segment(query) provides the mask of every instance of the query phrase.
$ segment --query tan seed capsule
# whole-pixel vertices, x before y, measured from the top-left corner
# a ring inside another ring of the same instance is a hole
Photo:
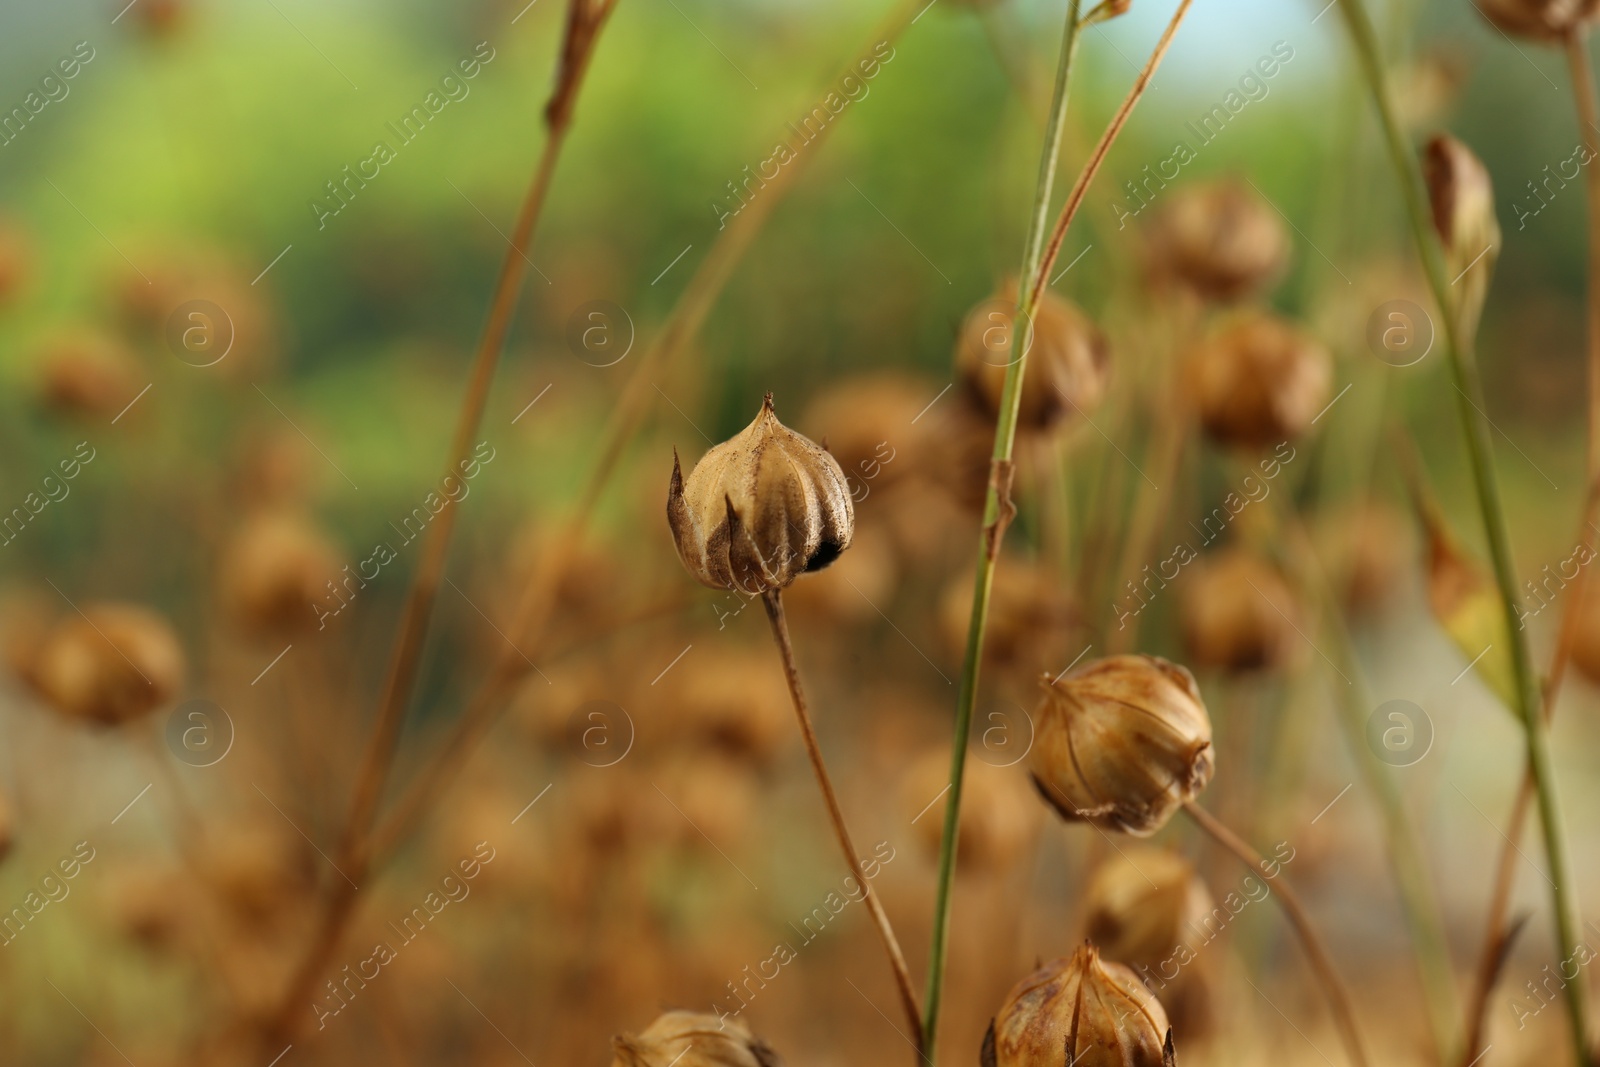
[[[1600,15],[1600,0],[1479,0],[1474,5],[1491,23],[1508,34],[1550,42],[1557,41]]]
[[[1029,767],[1041,795],[1065,819],[1087,821],[1104,828],[1147,837],[1160,829],[1179,806],[1195,798],[1210,780],[1214,768],[1210,721],[1193,676],[1183,667],[1146,655],[1119,655],[1093,661],[1054,682],[1045,677],[1045,695],[1035,711],[1035,743],[1029,755]]]
[[[318,629],[317,605],[336,596],[333,588],[340,576],[339,553],[308,518],[288,512],[259,514],[246,521],[224,551],[220,571],[223,604],[229,615],[248,633],[266,636],[283,636]]]
[[[1600,582],[1596,582],[1591,575],[1585,575],[1580,583],[1573,583],[1567,596],[1582,594],[1582,603],[1572,605],[1575,612],[1573,638],[1571,654],[1573,664],[1591,683],[1600,684]],[[1592,562],[1594,555],[1592,551],[1585,558]]]
[[[1202,343],[1189,359],[1189,369],[1201,422],[1208,435],[1222,444],[1249,449],[1265,449],[1303,436],[1329,400],[1332,372],[1328,350],[1287,322],[1265,312],[1252,312],[1237,318]]]
[[[676,454],[666,510],[682,563],[696,579],[712,588],[733,589],[752,595],[785,588],[801,574],[827,566],[850,545],[854,530],[854,509],[842,469],[826,450],[778,422],[769,393],[754,421],[735,437],[711,449],[684,480]]]
[[[999,292],[970,311],[959,335],[955,358],[956,370],[973,402],[992,422],[998,415],[1008,367],[1026,346],[1027,359],[1019,411],[1019,430],[1047,432],[1095,410],[1105,395],[1109,368],[1109,343],[1104,333],[1076,306],[1046,291],[1033,314],[1031,328],[1021,337],[1013,338],[1017,296],[1015,280],[1003,284]]]
[[[1238,181],[1227,181],[1188,187],[1175,191],[1163,205],[1152,229],[1149,254],[1153,268],[1160,274],[1170,275],[1207,299],[1231,303],[1264,289],[1282,273],[1290,248],[1287,234],[1278,213],[1256,193]]]
[[[1069,958],[1055,959],[1021,981],[1010,991],[990,1026],[980,1053],[980,1067],[1170,1067],[1174,1061],[1171,1029],[1164,1008],[1129,967],[1103,961],[1092,945],[1084,945]]]
[[[1097,870],[1088,889],[1085,935],[1107,959],[1138,969],[1158,970],[1160,978],[1170,981],[1176,976],[1167,972],[1179,948],[1193,937],[1188,924],[1199,926],[1212,909],[1211,896],[1187,859],[1169,849],[1137,846],[1120,850]]]
[[[1202,558],[1183,590],[1181,605],[1181,626],[1190,662],[1198,668],[1214,668],[1232,673],[1276,668],[1289,661],[1298,647],[1296,626],[1299,610],[1296,598],[1279,570],[1252,552],[1237,547],[1216,551]]]
[[[1424,151],[1423,162],[1435,228],[1443,245],[1448,273],[1461,288],[1460,314],[1470,329],[1474,329],[1493,273],[1501,235],[1494,208],[1492,183],[1486,167],[1464,143],[1443,133],[1432,138]]]
[[[782,1060],[767,1044],[755,1036],[738,1020],[722,1021],[718,1016],[671,1010],[661,1015],[638,1036],[620,1035],[613,1038],[615,1056],[612,1067],[782,1067]]]
[[[127,604],[95,604],[69,617],[50,635],[41,651],[36,680],[40,692],[54,708],[67,716],[106,726],[122,724],[141,717],[173,699],[182,687],[185,670],[184,656],[176,635],[162,617],[144,608]]]

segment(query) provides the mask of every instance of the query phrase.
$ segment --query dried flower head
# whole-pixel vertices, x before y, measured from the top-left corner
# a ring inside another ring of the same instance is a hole
[[[1019,430],[1045,433],[1097,408],[1105,393],[1109,368],[1109,344],[1104,333],[1076,306],[1048,292],[1042,293],[1029,329],[1020,337],[1013,338],[1017,299],[1017,282],[1009,279],[996,294],[970,311],[960,331],[955,356],[956,371],[973,403],[993,421],[998,415],[1008,366],[1025,350],[1027,358],[1019,410]]]
[[[1189,660],[1198,668],[1212,668],[1233,672],[1276,668],[1288,661],[1299,646],[1295,620],[1301,615],[1296,598],[1279,570],[1255,553],[1241,548],[1227,548],[1204,556],[1183,591],[1181,602],[1181,626]]]
[[[1492,183],[1486,167],[1463,142],[1442,133],[1429,140],[1422,158],[1435,227],[1444,248],[1448,272],[1462,286],[1457,301],[1458,311],[1469,330],[1474,330],[1491,280],[1501,236],[1494,208]]]
[[[1302,437],[1328,401],[1331,383],[1331,358],[1324,347],[1285,321],[1262,311],[1241,315],[1202,343],[1188,361],[1195,398],[1203,427],[1212,438],[1226,445],[1260,450]]]
[[[1207,299],[1229,303],[1263,290],[1280,275],[1289,257],[1289,239],[1277,212],[1249,187],[1233,179],[1219,182],[1186,186],[1172,193],[1161,209],[1151,230],[1149,255],[1153,269],[1173,277]]]
[[[754,421],[738,435],[706,452],[685,481],[676,454],[666,511],[681,560],[692,575],[705,585],[752,595],[785,588],[801,574],[827,566],[850,545],[854,530],[854,509],[841,467],[825,449],[779,422],[769,393]]]
[[[223,606],[241,628],[253,634],[281,636],[318,628],[317,604],[331,596],[329,585],[340,576],[339,552],[310,520],[296,513],[262,513],[247,520],[235,534],[223,554],[220,575]]]
[[[1097,869],[1088,888],[1085,935],[1107,959],[1136,968],[1159,968],[1173,956],[1176,948],[1190,938],[1189,923],[1198,924],[1212,909],[1212,897],[1188,860],[1170,849],[1135,846],[1120,850]]]
[[[1055,681],[1045,678],[1045,694],[1034,715],[1035,741],[1028,764],[1040,793],[1064,819],[1087,821],[1104,828],[1147,837],[1161,828],[1179,806],[1195,798],[1210,780],[1213,770],[1211,723],[1193,677],[1184,667],[1147,655],[1119,655],[1093,661]]]
[[[1473,5],[1495,26],[1509,34],[1550,42],[1558,41],[1600,15],[1600,0],[1480,0]]]
[[[672,1010],[661,1015],[644,1031],[637,1036],[619,1035],[613,1038],[615,1056],[612,1067],[764,1067],[781,1067],[782,1059],[738,1020],[722,1021],[717,1016]]]
[[[980,1053],[980,1067],[1172,1067],[1174,1060],[1171,1031],[1165,1009],[1128,966],[1102,961],[1096,948],[1085,944],[1069,958],[1064,957],[1046,964],[1012,988],[990,1026]]]
[[[145,715],[173,699],[183,684],[185,661],[179,641],[166,621],[155,613],[133,604],[97,603],[65,619],[45,641],[35,677],[40,692],[53,707],[64,715],[107,726],[125,723]]]

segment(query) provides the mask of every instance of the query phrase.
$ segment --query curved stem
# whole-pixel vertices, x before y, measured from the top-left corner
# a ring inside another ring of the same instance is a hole
[[[1363,0],[1343,0],[1338,6],[1349,28],[1365,76],[1371,89],[1387,145],[1397,172],[1422,265],[1443,321],[1443,335],[1459,400],[1459,411],[1477,498],[1489,546],[1501,606],[1510,643],[1518,712],[1526,739],[1527,772],[1534,782],[1552,888],[1551,901],[1559,958],[1565,958],[1579,942],[1578,908],[1538,681],[1518,612],[1519,594],[1507,523],[1493,464],[1489,430],[1472,337],[1464,331],[1451,296],[1451,283],[1440,242],[1432,228],[1431,213],[1419,164],[1395,112],[1376,35]],[[1575,1063],[1584,1064],[1588,1056],[1584,975],[1580,974],[1564,986]]]
[[[824,762],[812,723],[795,661],[779,589],[764,592],[762,598],[780,655],[804,743],[840,847],[863,895],[863,900],[875,923],[895,977],[903,1007],[914,1034],[922,1035],[922,1022],[909,970],[888,918],[870,881],[865,875]],[[920,1043],[917,1049],[920,1057],[923,1051]]]
[[[1005,377],[997,422],[958,702],[955,716],[950,783],[945,809],[930,952],[923,1044],[930,1064],[934,1062],[945,965],[966,752],[976,698],[990,600],[999,550],[1015,510],[1009,494],[1015,467],[1012,458],[1027,356],[1025,328],[1011,330],[1011,360]],[[1069,0],[1050,118],[1019,281],[1019,304],[1014,322],[1030,323],[1066,232],[1101,164],[1157,69],[1193,0],[1181,0],[1173,17],[1119,109],[1097,143],[1061,209],[1048,242],[1044,236],[1067,108],[1070,72],[1080,30],[1080,0]]]
[[[1350,1059],[1359,1067],[1366,1067],[1367,1062],[1349,995],[1297,894],[1283,880],[1276,883],[1276,895],[1286,916],[1305,950],[1314,972],[1323,987]],[[1259,853],[1206,811],[1192,801],[1184,804],[1184,810],[1199,827],[1252,871],[1266,872],[1270,867]]]
[[[408,592],[375,724],[360,767],[338,849],[343,877],[334,883],[309,948],[294,971],[264,1030],[269,1044],[291,1040],[297,1028],[292,1022],[338,943],[356,903],[367,855],[366,844],[393,761],[420,667],[421,654],[443,573],[459,508],[449,505],[440,512],[423,537],[422,556]],[[527,255],[570,125],[574,100],[588,67],[595,40],[617,0],[571,0],[559,64],[559,78],[546,110],[547,139],[512,232],[449,451],[444,475],[451,476],[469,459],[529,262]]]

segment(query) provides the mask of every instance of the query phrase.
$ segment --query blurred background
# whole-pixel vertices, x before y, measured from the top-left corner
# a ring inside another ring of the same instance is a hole
[[[613,1033],[642,1031],[664,1008],[732,1012],[793,1064],[903,1062],[911,1055],[888,969],[859,903],[800,930],[844,880],[761,612],[693,582],[678,562],[662,511],[674,448],[686,465],[748,423],[769,391],[784,422],[853,461],[857,546],[788,594],[797,652],[847,817],[919,980],[926,970],[938,834],[974,554],[989,429],[952,362],[966,316],[1017,271],[1064,3],[937,0],[889,39],[885,4],[623,0],[601,36],[542,223],[469,478],[438,478],[520,196],[538,159],[564,12],[560,0],[371,3],[286,0],[0,1],[0,610],[9,672],[0,696],[0,912],[25,909],[0,946],[0,1062],[29,1065],[267,1063],[241,1035],[275,1011],[335,881],[337,846],[433,493],[459,497],[459,526],[388,793],[391,805],[430,763],[508,646],[524,667],[484,741],[360,886],[360,906],[295,1023],[282,1063],[608,1064]],[[973,737],[942,1053],[973,1063],[986,1026],[1014,982],[1082,941],[1095,871],[1149,845],[1056,820],[1022,773],[1040,676],[1115,647],[1128,579],[1186,538],[1256,463],[1178,426],[1180,357],[1230,317],[1271,310],[1329,353],[1328,403],[1268,491],[1304,522],[1343,604],[1360,678],[1350,679],[1311,605],[1261,663],[1206,665],[1186,631],[1196,598],[1232,595],[1194,571],[1149,601],[1135,647],[1194,667],[1217,727],[1218,773],[1205,802],[1269,854],[1281,843],[1384,1063],[1437,1062],[1423,994],[1341,686],[1412,708],[1417,750],[1377,755],[1410,815],[1464,999],[1520,767],[1521,730],[1430,613],[1435,537],[1404,487],[1409,428],[1440,523],[1484,559],[1450,377],[1438,352],[1398,368],[1369,342],[1373,314],[1394,300],[1430,306],[1342,21],[1316,0],[1199,0],[1067,236],[1051,290],[1098,324],[1110,355],[1103,403],[1022,446],[1023,466]],[[1462,138],[1489,167],[1503,236],[1479,346],[1520,576],[1536,580],[1574,555],[1584,474],[1584,195],[1568,164],[1580,142],[1560,51],[1505,37],[1458,0],[1374,4],[1408,123]],[[1181,1063],[1315,1063],[1340,1055],[1328,1015],[1277,910],[1256,902],[1203,951],[1175,1019]],[[782,197],[678,354],[644,371],[645,415],[559,576],[548,627],[524,640],[509,620],[594,478],[625,386],[742,205]],[[1219,182],[1244,192],[1287,247],[1269,282],[1225,302],[1180,293],[1155,237],[1168,204]],[[1493,1063],[1553,1063],[1566,1022],[1525,988],[1556,963],[1539,835],[1526,833],[1511,912],[1530,916],[1487,1011]],[[1131,13],[1084,34],[1063,160],[1063,191],[1173,12],[1172,0],[1135,0]],[[1580,888],[1600,882],[1594,684],[1574,673],[1552,736]],[[114,649],[164,670],[158,708],[85,710],[43,676]],[[879,65],[782,187],[742,183],[877,41]],[[1157,837],[1222,901],[1245,876],[1181,820]],[[1224,542],[1279,551],[1287,519],[1263,502],[1245,511]],[[398,946],[379,978],[331,992],[380,942]],[[1547,662],[1559,613],[1528,618],[1536,662]],[[1143,560],[1126,552],[1140,506],[1157,509]],[[71,647],[80,619],[117,639]],[[1219,104],[1230,120],[1209,138],[1196,127]],[[597,354],[583,330],[598,320],[612,345]],[[421,105],[429,120],[408,139],[397,127]],[[796,956],[769,978],[776,943]]]

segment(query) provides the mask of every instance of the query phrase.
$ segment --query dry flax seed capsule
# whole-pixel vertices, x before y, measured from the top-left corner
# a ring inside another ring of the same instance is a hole
[[[1202,426],[1210,437],[1224,445],[1253,450],[1267,449],[1303,436],[1328,402],[1332,379],[1331,358],[1325,347],[1289,323],[1264,311],[1253,311],[1238,316],[1200,344],[1190,357],[1188,367]]]
[[[253,516],[236,532],[224,552],[219,575],[224,609],[242,630],[258,636],[286,636],[318,629],[317,605],[334,597],[329,585],[336,585],[340,576],[339,552],[308,518],[292,512],[269,512]]]
[[[676,453],[666,512],[681,560],[692,576],[707,586],[754,595],[785,588],[803,573],[824,568],[850,546],[854,531],[854,510],[846,480],[838,462],[821,446],[780,423],[769,393],[754,421],[735,437],[708,450],[685,480]]]
[[[1019,982],[1007,996],[986,1034],[980,1055],[980,1067],[1165,1067],[1174,1063],[1171,1027],[1162,1005],[1129,967],[1103,961],[1093,946],[1085,944],[1070,957],[1053,960]]]
[[[1044,678],[1045,694],[1034,714],[1036,735],[1028,766],[1043,798],[1067,821],[1082,821],[1143,837],[1156,833],[1180,806],[1196,797],[1210,780],[1214,769],[1211,724],[1194,678],[1185,668],[1150,655],[1118,655],[1091,662],[1054,681]]]
[[[1237,547],[1219,550],[1203,556],[1181,598],[1181,627],[1189,661],[1199,668],[1213,668],[1233,673],[1276,669],[1290,660],[1298,647],[1295,619],[1301,615],[1297,600],[1280,570],[1253,552]]]
[[[1192,936],[1189,923],[1198,928],[1212,910],[1212,897],[1188,860],[1167,848],[1132,846],[1112,856],[1097,869],[1088,887],[1085,937],[1099,949],[1106,959],[1139,969],[1157,969],[1172,959],[1178,947]]]
[[[612,1038],[615,1055],[612,1067],[782,1067],[782,1060],[766,1043],[756,1037],[739,1021],[683,1011],[670,1011],[661,1015],[645,1030],[636,1036],[622,1034]]]
[[[1017,299],[1017,282],[1009,279],[995,295],[972,308],[963,324],[955,352],[956,372],[974,406],[987,415],[991,425],[998,416],[1007,369],[1025,347],[1027,358],[1018,418],[1019,430],[1042,433],[1063,427],[1097,409],[1105,394],[1109,369],[1109,343],[1104,332],[1075,305],[1046,291],[1042,293],[1029,330],[1013,338]]]
[[[1173,277],[1204,298],[1228,304],[1265,290],[1283,272],[1291,247],[1279,214],[1256,193],[1236,179],[1189,186],[1176,190],[1161,208],[1150,233],[1148,254],[1154,271]]]
[[[66,716],[105,726],[114,726],[142,717],[172,700],[184,684],[185,660],[179,641],[166,620],[150,610],[130,604],[106,603],[89,605],[82,613],[67,617],[44,642],[35,679],[40,692],[55,709]]]

